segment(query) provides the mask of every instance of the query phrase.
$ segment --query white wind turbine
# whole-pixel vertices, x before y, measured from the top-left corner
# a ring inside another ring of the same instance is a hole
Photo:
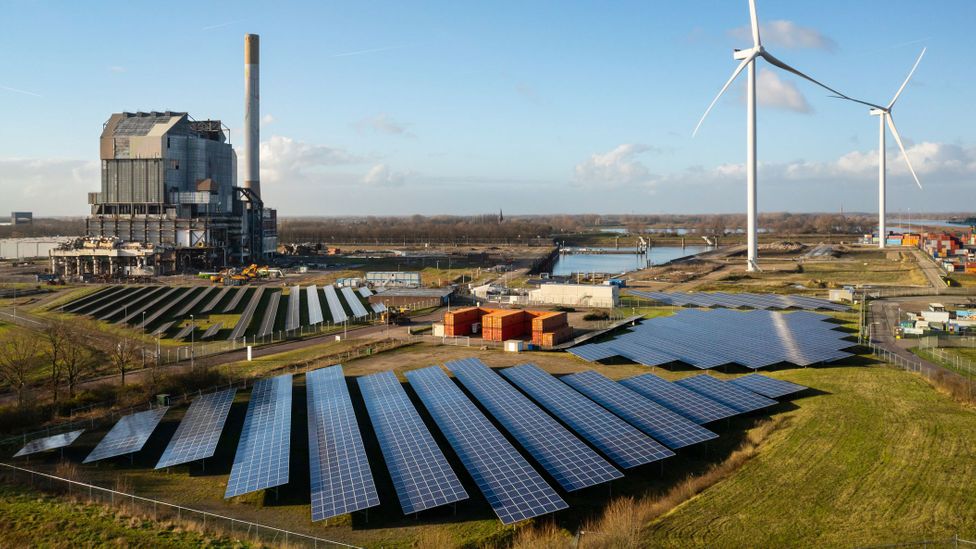
[[[781,61],[768,52],[761,43],[755,0],[749,0],[753,47],[741,50],[735,49],[732,57],[740,62],[730,78],[706,110],[693,133],[694,137],[712,108],[732,83],[744,69],[748,67],[747,78],[747,226],[747,271],[758,271],[757,252],[756,180],[757,176],[756,154],[756,61],[759,56],[772,65],[801,77],[833,93],[838,97],[849,99],[849,97],[823,84]]]
[[[892,108],[913,75],[927,49],[923,48],[910,72],[887,106],[885,107],[839,95],[836,97],[870,106],[869,114],[873,116],[879,116],[879,219],[878,232],[879,248],[885,248],[887,235],[886,224],[886,135],[885,125],[889,128],[918,187],[923,188],[911,164],[905,148],[893,120],[892,113]]]

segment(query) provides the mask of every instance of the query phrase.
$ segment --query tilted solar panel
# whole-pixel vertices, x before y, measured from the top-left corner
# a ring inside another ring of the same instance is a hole
[[[684,387],[672,383],[653,374],[648,373],[622,380],[619,383],[645,397],[688,418],[697,423],[703,424],[736,415],[740,412]]]
[[[174,435],[167,446],[154,469],[158,469],[208,458],[213,456],[236,393],[236,389],[228,389],[223,391],[201,395],[191,403]]]
[[[84,431],[84,429],[69,432],[36,439],[29,442],[12,457],[19,457],[65,447],[73,443]]]
[[[321,303],[318,296],[317,288],[314,284],[310,286],[306,287],[306,297],[309,321],[309,325],[314,325],[321,324],[324,320],[323,312],[321,308]]]
[[[565,428],[478,359],[463,359],[447,363],[446,366],[491,414],[566,491],[572,491],[603,483],[624,476],[618,470],[583,443]]]
[[[711,375],[703,374],[680,379],[674,382],[719,402],[742,413],[748,412],[778,404],[775,400],[770,399],[752,392],[721,381]]]
[[[290,332],[298,329],[300,325],[300,313],[301,289],[299,285],[294,285],[291,288],[288,298],[288,305],[285,326],[285,330]]]
[[[326,297],[333,323],[341,323],[347,321],[348,317],[345,312],[342,306],[334,286],[328,285],[323,288],[323,291]]]
[[[379,505],[379,500],[341,365],[312,370],[306,374],[308,417],[309,456],[311,495],[311,513],[313,522]]]
[[[404,514],[411,514],[427,509],[467,499],[468,495],[394,373],[388,371],[358,378],[358,383]]]
[[[354,317],[359,318],[367,316],[369,313],[362,304],[354,291],[348,287],[342,287],[342,293],[344,298],[352,311]]]
[[[799,392],[807,389],[808,387],[787,381],[781,380],[758,374],[748,374],[748,375],[735,378],[728,382],[761,395],[771,398],[778,398]]]
[[[128,415],[121,418],[82,462],[87,463],[112,457],[137,452],[142,448],[168,409],[168,407],[160,407]]]
[[[248,408],[224,497],[226,498],[286,484],[289,479],[290,442],[292,399],[292,374],[285,374],[276,377],[260,379],[252,388]]]
[[[561,380],[670,448],[676,449],[716,438],[718,435],[694,422],[632,391],[597,372],[592,370],[564,376]]]
[[[406,377],[503,524],[508,524],[557,511],[568,507],[564,500],[545,481],[450,379],[440,368],[434,366],[407,372]]]

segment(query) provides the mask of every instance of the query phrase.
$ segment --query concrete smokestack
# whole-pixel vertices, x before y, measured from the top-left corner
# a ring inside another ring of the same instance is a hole
[[[260,120],[259,95],[259,36],[255,34],[245,34],[245,107],[244,130],[244,147],[246,158],[243,177],[243,187],[250,189],[260,199],[260,169],[259,154],[260,132],[259,128]]]

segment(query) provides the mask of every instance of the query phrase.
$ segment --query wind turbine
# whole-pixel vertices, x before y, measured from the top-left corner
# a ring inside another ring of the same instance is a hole
[[[735,49],[732,57],[740,62],[725,85],[707,108],[693,133],[694,137],[712,108],[741,72],[747,68],[747,132],[746,136],[747,158],[747,271],[759,270],[757,262],[757,247],[756,184],[757,175],[756,154],[756,60],[761,57],[774,66],[803,78],[831,92],[838,97],[849,99],[849,97],[819,82],[776,58],[764,48],[761,41],[755,0],[749,0],[751,27],[753,46],[748,49]]]
[[[885,125],[889,128],[918,187],[923,188],[911,164],[905,148],[894,123],[892,115],[892,108],[913,75],[927,49],[923,48],[910,72],[894,96],[886,107],[881,106],[844,96],[836,96],[836,97],[870,106],[869,114],[873,116],[879,116],[879,219],[878,231],[879,248],[884,249],[886,245],[886,238],[887,234],[886,225],[886,136]]]

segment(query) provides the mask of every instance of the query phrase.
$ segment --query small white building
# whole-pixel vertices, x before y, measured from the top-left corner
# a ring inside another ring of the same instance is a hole
[[[611,308],[619,305],[619,287],[615,285],[596,285],[553,283],[541,284],[538,289],[529,291],[529,303],[534,304],[590,307]]]

